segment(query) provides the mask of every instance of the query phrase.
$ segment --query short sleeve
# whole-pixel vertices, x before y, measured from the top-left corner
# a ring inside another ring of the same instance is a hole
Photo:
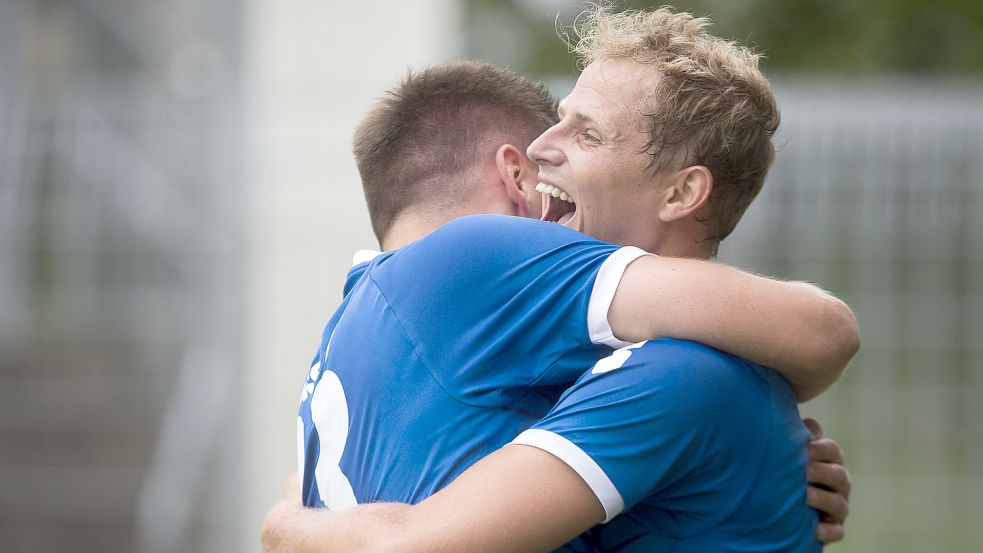
[[[614,246],[552,223],[505,216],[473,216],[457,219],[372,266],[370,274],[407,335],[416,345],[416,352],[447,390],[464,401],[504,406],[510,403],[509,394],[517,388],[569,384],[613,346],[624,345],[614,337],[606,318],[608,309],[625,268],[645,251]]]
[[[577,471],[594,492],[605,509],[606,521],[643,500],[655,500],[655,505],[668,506],[668,501],[685,501],[687,497],[700,497],[706,502],[709,494],[727,495],[727,463],[747,467],[732,456],[752,455],[767,443],[769,418],[752,407],[768,409],[767,386],[746,363],[711,348],[690,342],[666,339],[630,345],[601,360],[566,392],[548,415],[515,439],[512,443],[536,447],[555,455]]]

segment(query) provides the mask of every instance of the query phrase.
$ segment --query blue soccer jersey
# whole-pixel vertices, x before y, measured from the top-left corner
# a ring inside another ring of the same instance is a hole
[[[502,446],[547,413],[562,390],[613,348],[627,345],[613,337],[606,313],[625,267],[646,252],[609,245],[552,223],[503,216],[474,216],[457,219],[411,245],[357,264],[348,278],[344,300],[327,325],[302,393],[298,428],[299,460],[305,505],[341,508],[372,501],[418,502],[442,488],[471,464]]]
[[[599,362],[569,389],[547,416],[512,442],[546,449],[575,469],[598,496],[609,522],[592,530],[593,542],[603,550],[630,553],[670,551],[707,552],[748,551],[821,551],[814,534],[819,515],[806,505],[806,448],[809,435],[799,416],[793,394],[787,382],[775,372],[694,342],[665,339],[625,346]]]

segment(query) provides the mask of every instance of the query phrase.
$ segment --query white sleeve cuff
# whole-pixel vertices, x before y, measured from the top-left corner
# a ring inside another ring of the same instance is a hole
[[[623,247],[611,254],[603,263],[599,269],[596,277],[589,302],[587,319],[589,335],[592,343],[606,345],[614,349],[624,347],[631,344],[615,337],[608,318],[608,312],[621,279],[628,265],[639,257],[646,255],[653,255],[636,247]]]
[[[580,475],[582,479],[586,482],[603,506],[605,513],[604,523],[608,522],[624,509],[624,504],[622,496],[600,466],[586,453],[576,445],[565,438],[552,432],[540,429],[529,429],[518,435],[511,443],[530,446],[546,451],[564,462]]]

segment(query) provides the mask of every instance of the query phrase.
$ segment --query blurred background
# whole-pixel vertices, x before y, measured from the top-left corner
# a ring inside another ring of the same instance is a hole
[[[411,68],[462,57],[490,60],[548,82],[560,97],[571,90],[577,67],[554,31],[557,20],[569,24],[580,10],[576,2],[559,0],[429,0],[356,3],[303,0],[3,0],[0,4],[0,551],[147,552],[258,551],[259,525],[295,466],[294,420],[299,389],[324,323],[337,304],[352,251],[375,247],[350,152],[351,131],[374,99]],[[851,303],[861,323],[864,348],[841,383],[802,410],[818,418],[844,448],[855,485],[846,540],[833,551],[977,551],[983,512],[983,140],[983,4],[975,1],[705,0],[674,5],[715,20],[714,31],[762,50],[782,108],[781,151],[764,191],[721,251],[722,260],[756,271],[819,283]]]

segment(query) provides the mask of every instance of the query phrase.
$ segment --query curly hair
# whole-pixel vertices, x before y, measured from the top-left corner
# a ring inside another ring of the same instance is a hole
[[[565,29],[560,33],[584,66],[595,61],[628,59],[654,68],[660,78],[642,108],[649,136],[645,151],[652,156],[649,166],[654,175],[694,165],[705,165],[713,175],[714,183],[710,198],[711,239],[721,240],[731,233],[740,218],[760,190],[776,153],[771,140],[779,125],[780,117],[771,86],[758,67],[760,55],[741,45],[712,35],[707,31],[710,21],[665,7],[652,11],[631,10],[615,13],[608,4],[595,4],[579,15],[571,28],[577,39],[572,41]]]

